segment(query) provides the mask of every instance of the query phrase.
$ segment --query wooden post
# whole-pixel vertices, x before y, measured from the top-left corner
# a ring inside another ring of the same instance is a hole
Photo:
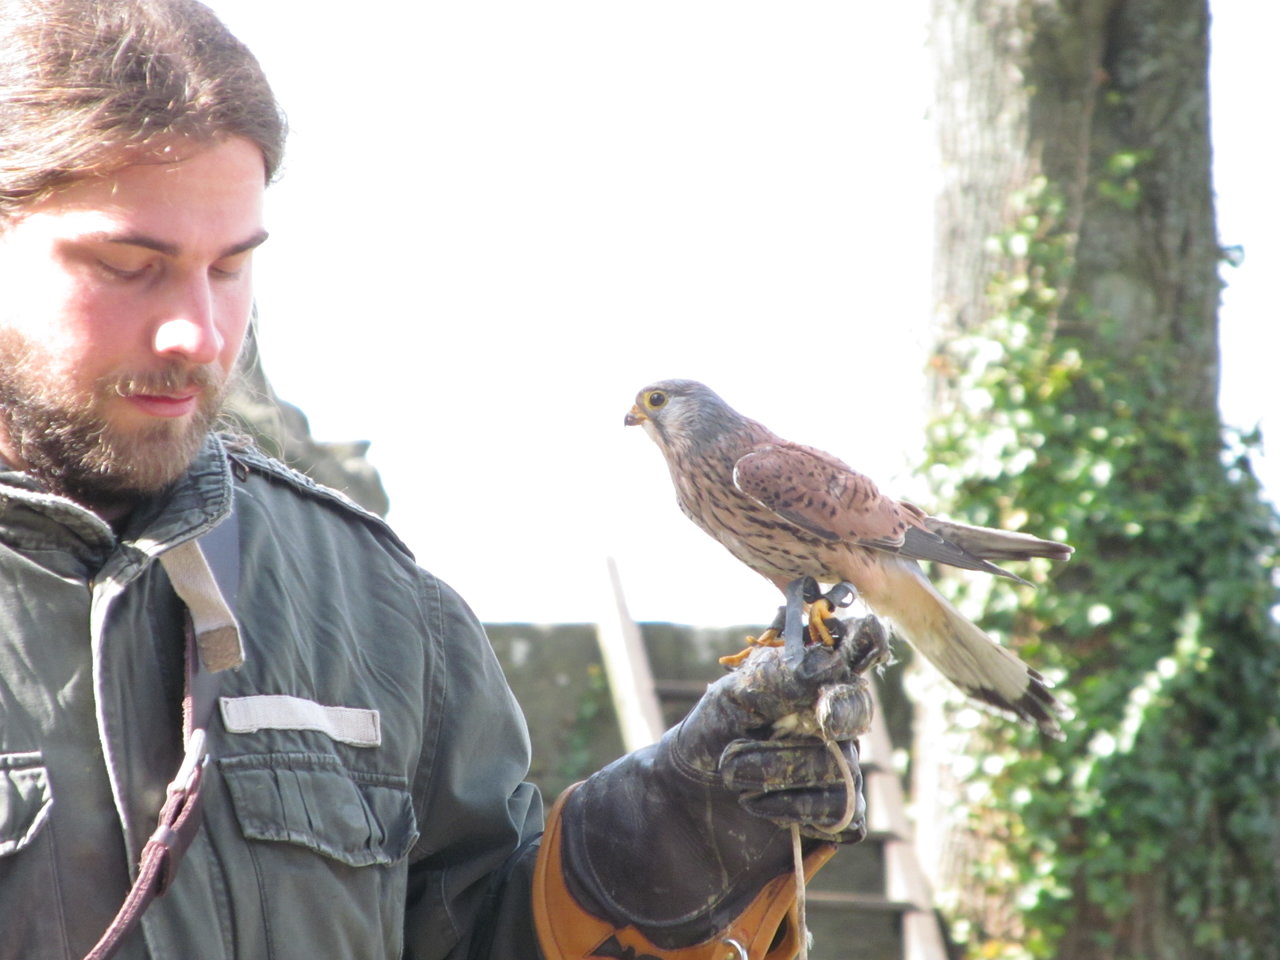
[[[646,651],[637,625],[628,612],[615,561],[610,557],[606,559],[609,599],[597,624],[597,633],[604,665],[624,746],[628,752],[656,742],[664,731],[664,724]]]

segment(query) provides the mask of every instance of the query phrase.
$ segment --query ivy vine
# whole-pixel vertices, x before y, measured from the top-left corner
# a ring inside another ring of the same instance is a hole
[[[1026,191],[1013,229],[995,242],[1013,268],[993,285],[993,315],[939,358],[956,388],[957,409],[931,425],[929,456],[934,479],[959,517],[1067,540],[1078,551],[1068,565],[1036,567],[1040,590],[997,583],[978,598],[953,585],[959,603],[981,607],[980,624],[1059,682],[1058,691],[1076,710],[1060,745],[1008,724],[983,724],[968,733],[967,754],[984,758],[970,774],[971,815],[987,834],[998,833],[1008,862],[991,866],[991,882],[1014,886],[1023,928],[1017,942],[996,942],[974,927],[970,938],[982,957],[1053,957],[1066,936],[1088,931],[1099,960],[1149,960],[1125,954],[1134,925],[1171,910],[1187,956],[1236,960],[1280,958],[1280,635],[1276,622],[1278,515],[1265,501],[1249,462],[1258,437],[1223,430],[1216,410],[1179,407],[1170,358],[1157,349],[1139,354],[1109,351],[1098,332],[1107,326],[1085,303],[1063,303],[1072,269],[1070,240],[1061,229],[1063,203],[1043,180]],[[1129,198],[1136,156],[1116,158],[1111,189],[1118,203]]]

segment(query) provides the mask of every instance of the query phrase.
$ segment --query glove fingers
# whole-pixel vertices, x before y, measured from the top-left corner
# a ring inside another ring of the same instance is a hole
[[[850,671],[848,661],[842,651],[819,644],[807,646],[802,663],[794,671],[786,665],[781,647],[759,647],[753,650],[751,656],[727,678],[722,678],[727,694],[744,709],[770,720],[813,705],[818,690],[827,685],[856,682],[855,675]]]
[[[814,643],[806,648],[802,662],[794,671],[784,663],[782,648],[760,647],[753,650],[751,656],[731,674],[717,682],[724,696],[760,724],[767,724],[798,711],[821,709],[821,700],[831,698],[836,690],[833,706],[841,711],[830,719],[834,725],[829,729],[823,724],[823,733],[830,739],[857,736],[870,726],[872,707],[866,678],[851,669],[851,660],[857,650],[852,643],[837,649]],[[820,711],[818,718],[820,724],[825,719]]]
[[[852,819],[837,836],[829,832],[842,821],[848,813],[848,795],[842,784],[838,787],[782,790],[770,792],[747,792],[740,795],[739,801],[744,808],[753,814],[783,826],[798,825],[806,836],[844,843],[858,842],[865,837],[865,801],[860,790],[855,794]]]
[[[854,683],[828,685],[820,690],[815,709],[815,718],[825,740],[850,741],[864,734],[870,729],[874,708],[868,684],[860,678],[856,678]]]
[[[726,786],[739,792],[739,804],[755,815],[785,826],[799,825],[807,836],[841,842],[857,842],[865,836],[865,806],[856,743],[848,740],[839,744],[853,782],[853,800],[844,771],[824,742],[813,738],[795,738],[765,741],[737,740],[727,748],[721,758],[720,771]],[[837,836],[830,832],[848,816],[851,801],[854,806],[852,819]]]
[[[735,740],[726,747],[720,758],[719,767],[722,780],[730,789],[741,791],[770,791],[791,788],[824,787],[844,784],[844,772],[825,743],[815,738],[785,738],[773,740]],[[857,743],[847,739],[838,744],[846,762],[854,772],[855,782],[861,784]]]

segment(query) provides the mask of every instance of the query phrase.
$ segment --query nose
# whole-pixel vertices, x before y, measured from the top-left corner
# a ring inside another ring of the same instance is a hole
[[[183,289],[181,296],[176,296],[154,331],[153,349],[159,355],[182,360],[194,365],[211,364],[220,356],[225,340],[217,324],[213,298],[207,282],[194,282]]]

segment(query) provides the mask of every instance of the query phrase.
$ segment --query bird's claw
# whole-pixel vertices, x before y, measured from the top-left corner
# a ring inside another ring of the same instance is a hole
[[[729,669],[733,669],[741,665],[750,655],[756,646],[767,646],[774,647],[783,645],[778,630],[772,625],[758,637],[748,635],[745,639],[746,647],[737,653],[718,658],[718,662]]]
[[[835,647],[838,642],[837,637],[833,635],[833,629],[839,632],[838,622],[831,616],[834,612],[828,600],[824,597],[820,597],[811,604],[809,612],[808,631],[812,643],[821,643],[829,647]]]
[[[834,616],[835,610],[850,606],[857,595],[856,589],[848,582],[842,580],[824,593],[819,592],[815,582],[812,600],[808,595],[808,583],[806,583],[806,600],[810,604],[808,630],[812,642],[832,647],[838,646],[844,633],[844,627],[841,621]]]
[[[719,658],[720,664],[730,669],[740,666],[756,646],[784,646],[784,661],[795,670],[804,656],[806,632],[811,644],[819,644],[832,648],[838,647],[846,631],[844,624],[834,616],[836,610],[850,605],[857,596],[856,589],[847,582],[840,582],[824,592],[814,577],[803,577],[790,582],[784,590],[788,600],[777,612],[771,624],[759,638],[747,636],[745,648],[737,653]],[[808,626],[802,622],[805,606],[808,610]]]

